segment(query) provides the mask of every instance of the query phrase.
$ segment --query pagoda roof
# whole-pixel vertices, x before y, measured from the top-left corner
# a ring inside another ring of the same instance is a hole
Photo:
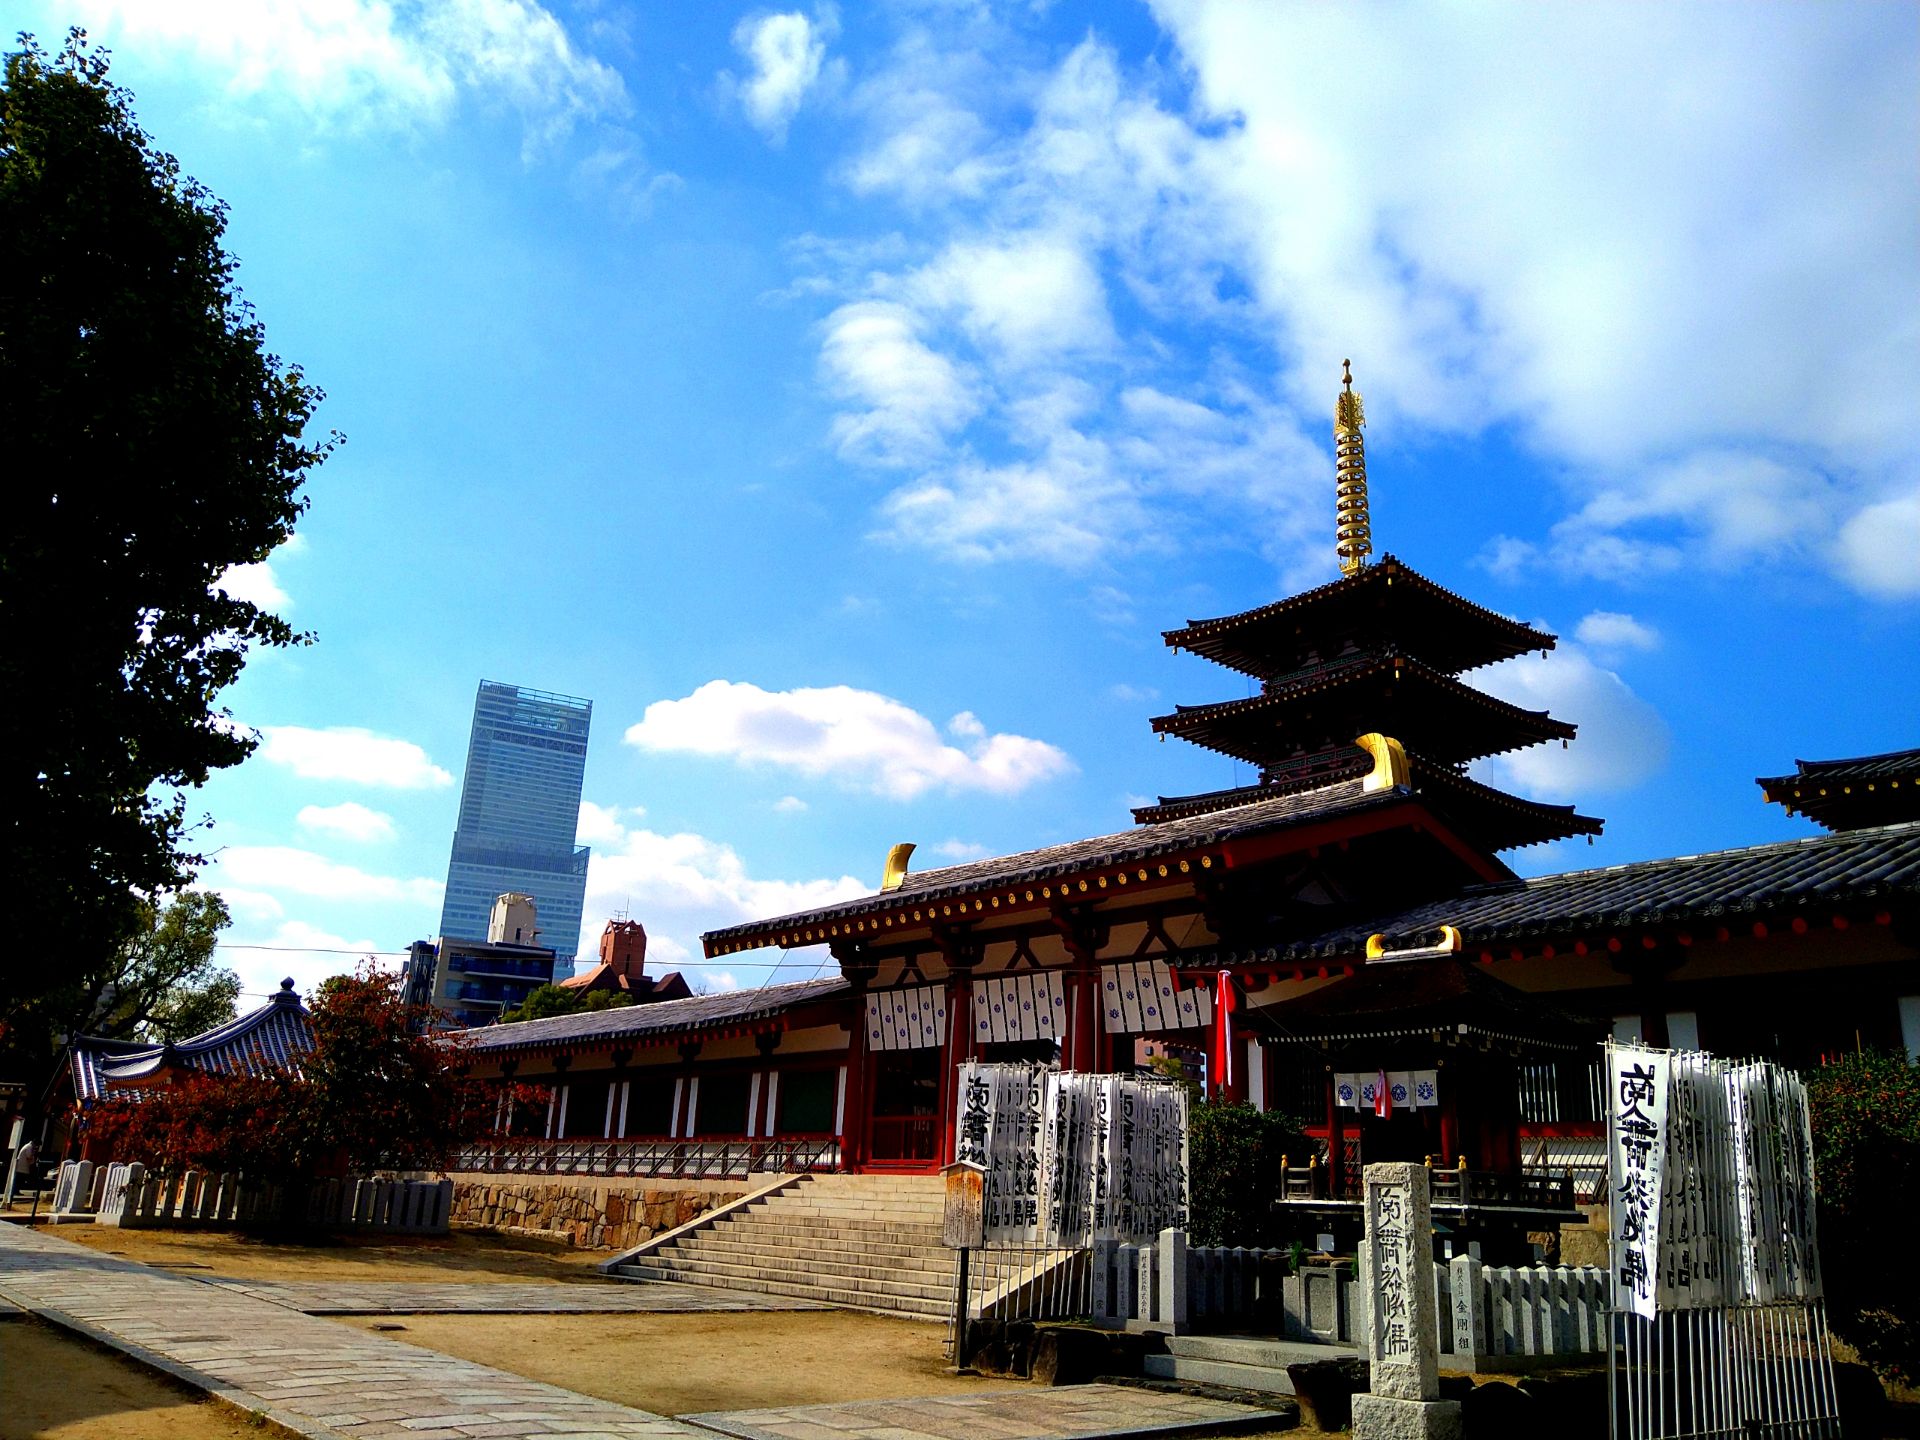
[[[1808,911],[1823,921],[1849,904],[1920,901],[1920,821],[1900,824],[1696,855],[1673,857],[1473,887],[1454,896],[1273,946],[1214,952],[1182,962],[1196,966],[1350,959],[1364,954],[1369,936],[1380,934],[1388,951],[1434,944],[1444,924],[1457,928],[1467,949],[1576,937],[1612,931],[1658,929],[1729,919],[1788,917]]]
[[[1412,751],[1408,754],[1413,792],[1444,817],[1462,838],[1489,851],[1509,850],[1575,836],[1602,834],[1604,821],[1576,813],[1573,807],[1545,804],[1485,785],[1449,766],[1437,765]],[[1356,746],[1330,753],[1323,764],[1314,767],[1317,780],[1256,784],[1182,797],[1162,797],[1158,805],[1138,807],[1133,811],[1137,822],[1152,823],[1218,811],[1326,781],[1329,772],[1341,778],[1366,772],[1373,762],[1367,752]]]
[[[1563,1050],[1588,1048],[1606,1035],[1608,1023],[1563,1011],[1493,976],[1456,954],[1412,960],[1370,962],[1349,975],[1291,1000],[1244,1010],[1249,1028],[1257,1028],[1272,1042],[1327,1046],[1382,1039],[1445,1036],[1497,1039],[1529,1049]]]
[[[1790,813],[1801,813],[1830,830],[1848,830],[1920,818],[1920,748],[1877,755],[1820,761],[1796,760],[1797,774],[1757,779],[1767,802],[1780,804]]]
[[[1213,619],[1192,620],[1182,629],[1163,632],[1165,643],[1265,680],[1297,668],[1290,658],[1304,638],[1319,635],[1330,637],[1360,629],[1385,630],[1401,648],[1443,672],[1455,673],[1525,653],[1554,648],[1556,637],[1517,620],[1502,616],[1442,587],[1389,554],[1354,574],[1264,606]]]
[[[163,1045],[134,1045],[88,1036],[75,1036],[68,1050],[75,1097],[81,1100],[99,1099],[111,1089],[140,1088],[140,1083],[168,1069],[178,1067],[220,1074],[261,1075],[271,1070],[294,1067],[313,1044],[312,1018],[288,979],[266,1005],[192,1037]]]
[[[1012,903],[1013,887],[1098,876],[1152,862],[1169,866],[1187,856],[1197,869],[1212,866],[1214,859],[1200,852],[1225,843],[1406,802],[1412,794],[1402,785],[1368,791],[1364,778],[1353,778],[1224,810],[1134,828],[1127,831],[907,875],[899,888],[801,912],[707,932],[702,939],[707,957],[770,945],[807,945],[904,923],[916,910],[931,912],[933,902],[966,900],[976,905]]]
[[[1309,705],[1321,716],[1344,711],[1354,717],[1342,729],[1390,734],[1407,746],[1443,763],[1460,762],[1522,748],[1548,740],[1571,740],[1578,727],[1541,711],[1528,711],[1475,689],[1415,659],[1397,655],[1361,655],[1338,661],[1258,696],[1206,705],[1176,707],[1175,713],[1153,718],[1153,729],[1262,766],[1282,766],[1297,753],[1298,743],[1289,736],[1291,714]]]

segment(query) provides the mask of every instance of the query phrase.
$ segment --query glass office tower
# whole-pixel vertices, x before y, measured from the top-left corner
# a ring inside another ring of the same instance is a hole
[[[558,952],[558,974],[569,974],[578,943],[590,849],[575,844],[592,707],[590,701],[492,681],[480,682],[440,924],[440,935],[484,940],[494,899],[503,892],[524,892],[536,898],[540,943]]]

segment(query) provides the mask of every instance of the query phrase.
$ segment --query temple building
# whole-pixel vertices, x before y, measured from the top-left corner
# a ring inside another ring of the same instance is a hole
[[[1920,753],[1800,766],[1801,775],[1760,782],[1766,793],[1835,831],[1802,840],[1523,880],[1502,857],[1522,847],[1600,833],[1601,820],[1506,792],[1470,775],[1474,761],[1575,738],[1574,719],[1515,707],[1471,683],[1481,666],[1554,647],[1555,637],[1466,600],[1389,553],[1373,560],[1361,400],[1348,378],[1335,402],[1335,538],[1341,578],[1300,595],[1165,632],[1165,641],[1260,683],[1252,697],[1179,706],[1152,727],[1256,767],[1253,784],[1144,805],[1128,830],[1015,854],[916,872],[909,843],[894,847],[876,893],[703,936],[709,960],[797,950],[823,959],[823,979],[474,1031],[481,1071],[548,1086],[549,1103],[475,1164],[648,1173],[695,1166],[930,1171],[953,1155],[956,1070],[967,1059],[1048,1061],[1081,1072],[1131,1068],[1144,1045],[1209,1048],[1208,1089],[1298,1118],[1319,1147],[1302,1203],[1335,1201],[1366,1159],[1431,1158],[1462,1204],[1493,1198],[1555,1211],[1594,1180],[1602,1133],[1593,1091],[1599,1040],[1608,1033],[1805,1064],[1861,1044],[1920,1048]]]

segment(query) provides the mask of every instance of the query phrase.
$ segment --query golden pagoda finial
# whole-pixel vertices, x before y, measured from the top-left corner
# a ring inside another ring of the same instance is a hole
[[[1343,389],[1337,398],[1334,431],[1336,446],[1336,547],[1343,575],[1358,574],[1372,550],[1364,446],[1361,430],[1365,423],[1362,397],[1352,390],[1351,360],[1343,360]]]

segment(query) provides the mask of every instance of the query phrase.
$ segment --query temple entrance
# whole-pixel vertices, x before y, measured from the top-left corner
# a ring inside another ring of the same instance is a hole
[[[941,1108],[943,1051],[937,1047],[882,1052],[874,1054],[867,1153],[871,1163],[880,1167],[925,1169],[938,1164],[941,1140]]]

